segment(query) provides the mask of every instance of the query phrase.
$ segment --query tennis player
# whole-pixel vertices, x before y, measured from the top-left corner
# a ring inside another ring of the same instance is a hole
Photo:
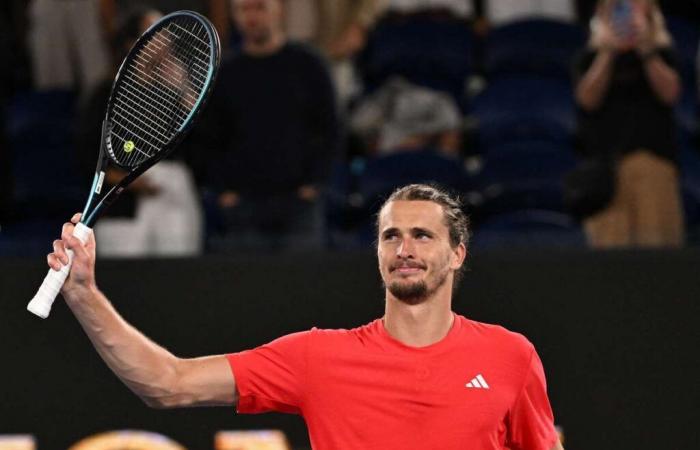
[[[287,335],[261,347],[237,353],[190,359],[180,359],[150,340],[122,319],[98,288],[94,276],[95,242],[91,235],[85,246],[71,235],[77,215],[63,228],[62,239],[56,241],[47,262],[55,270],[67,262],[66,247],[76,251],[71,274],[61,293],[103,359],[121,380],[150,406],[160,408],[209,405],[235,405],[241,414],[274,411],[301,414],[306,421],[314,450],[424,449],[447,450],[468,449],[561,450],[548,398],[542,364],[532,344],[524,337],[497,326],[474,322],[451,311],[452,295],[467,254],[468,222],[457,201],[446,193],[427,185],[409,185],[394,192],[379,212],[377,253],[380,272],[385,286],[385,316],[357,329],[343,330],[318,329]]]

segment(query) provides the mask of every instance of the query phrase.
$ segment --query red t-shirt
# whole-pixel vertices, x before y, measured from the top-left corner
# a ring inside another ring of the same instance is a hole
[[[288,335],[255,349],[228,355],[239,394],[238,413],[257,413],[273,411],[302,414],[306,422],[314,450],[383,450],[400,449],[479,450],[483,449],[550,450],[557,442],[542,364],[531,343],[524,337],[498,326],[479,323],[456,315],[453,327],[444,339],[432,345],[418,348],[407,346],[388,335],[381,319],[351,330],[312,330]]]

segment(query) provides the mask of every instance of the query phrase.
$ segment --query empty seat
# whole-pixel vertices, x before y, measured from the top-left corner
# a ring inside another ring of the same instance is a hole
[[[444,187],[460,192],[465,191],[468,185],[468,180],[465,170],[459,161],[438,154],[430,151],[408,151],[393,154],[369,160],[364,171],[358,179],[358,191],[367,204],[378,204],[396,188],[405,185],[413,183],[436,183]]]
[[[483,167],[477,178],[478,184],[483,187],[497,183],[504,183],[529,180],[538,181],[548,180],[559,181],[564,175],[575,167],[576,161],[573,149],[569,146],[557,142],[538,140],[519,140],[504,143],[485,149],[483,156],[484,160]]]
[[[62,91],[34,92],[20,94],[13,99],[8,111],[6,128],[11,158],[11,171],[14,182],[13,191],[13,211],[21,218],[46,218],[60,216],[64,217],[80,208],[85,200],[86,187],[83,178],[78,176],[74,145],[74,126],[76,99],[72,92]],[[95,161],[97,153],[99,143],[95,143]]]
[[[523,139],[557,141],[567,143],[571,140],[576,121],[571,82],[553,78],[545,78],[533,76],[506,76],[493,79],[484,91],[473,99],[471,107],[472,116],[476,121],[478,143],[483,147],[495,146],[500,143]]]
[[[463,102],[463,96],[466,78],[472,73],[474,40],[473,34],[467,24],[461,21],[443,20],[432,20],[428,18],[415,18],[410,20],[400,21],[385,21],[379,24],[370,36],[368,44],[359,61],[366,84],[370,90],[379,86],[391,76],[400,75],[414,83],[451,93],[461,106]]]
[[[514,22],[493,29],[488,35],[485,45],[485,66],[488,76],[500,76],[506,74],[530,74],[559,77],[565,80],[569,80],[572,60],[575,53],[585,45],[585,32],[581,27],[576,25],[547,19],[533,19]]]
[[[516,211],[495,216],[478,226],[474,233],[472,243],[474,250],[496,249],[533,248],[569,248],[574,247],[581,248],[586,245],[585,236],[579,224],[568,215],[558,212],[535,210]]]

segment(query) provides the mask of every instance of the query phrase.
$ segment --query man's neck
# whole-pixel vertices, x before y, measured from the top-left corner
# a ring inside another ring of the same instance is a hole
[[[411,305],[396,299],[387,291],[385,313],[383,320],[385,328],[391,336],[406,345],[414,347],[424,347],[438,342],[447,336],[454,322],[454,315],[451,309],[451,295],[436,295],[417,305]]]
[[[243,50],[246,54],[259,57],[272,55],[281,49],[286,43],[286,36],[282,33],[274,33],[266,40],[261,42],[251,41],[253,40],[244,41],[243,46]]]

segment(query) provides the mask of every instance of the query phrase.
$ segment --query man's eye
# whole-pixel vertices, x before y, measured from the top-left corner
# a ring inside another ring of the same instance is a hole
[[[430,238],[431,237],[428,233],[420,232],[416,234],[416,237],[419,239],[425,240]]]

